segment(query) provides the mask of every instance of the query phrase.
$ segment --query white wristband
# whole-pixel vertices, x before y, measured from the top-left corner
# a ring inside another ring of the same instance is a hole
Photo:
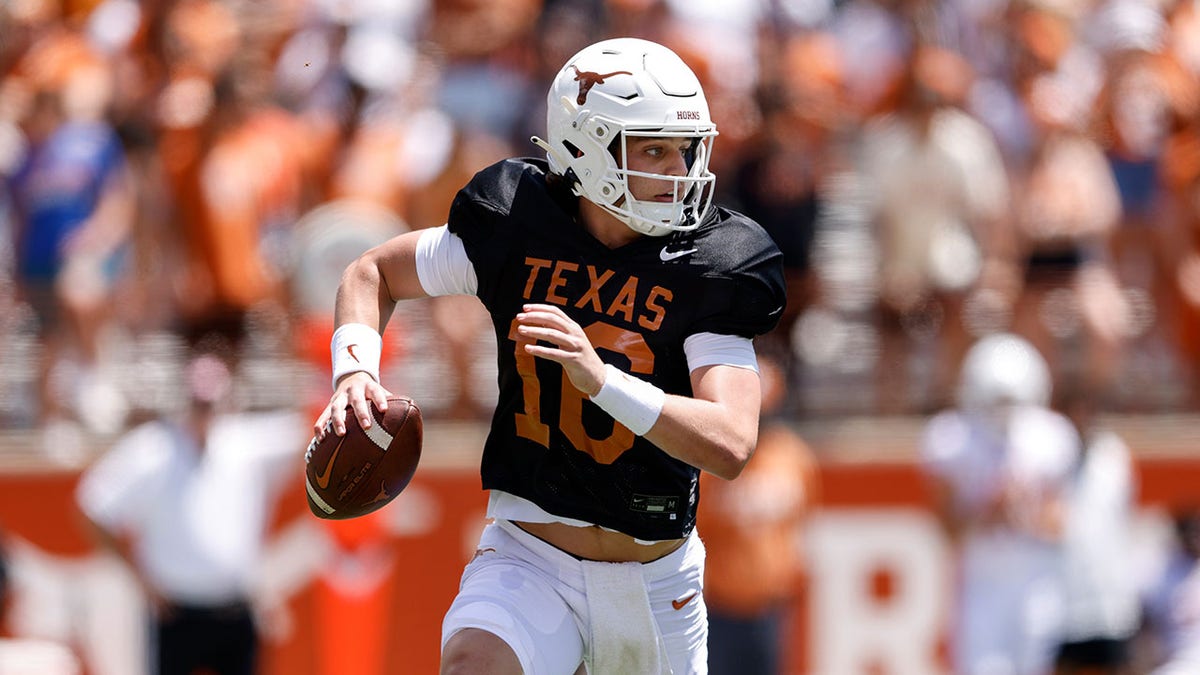
[[[345,375],[356,372],[365,372],[378,382],[382,342],[381,335],[370,326],[358,323],[349,323],[336,328],[331,341],[331,353],[333,369],[332,385],[336,388],[338,381]]]
[[[636,377],[631,376],[611,365],[605,365],[606,377],[601,390],[591,397],[591,401],[637,435],[644,435],[653,427],[660,415],[665,402],[666,395],[664,391],[652,384]]]

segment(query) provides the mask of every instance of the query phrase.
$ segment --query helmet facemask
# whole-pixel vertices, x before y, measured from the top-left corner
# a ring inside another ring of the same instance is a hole
[[[629,169],[629,142],[642,138],[679,138],[681,134],[663,131],[628,131],[619,135],[609,150],[614,162],[606,169],[603,184],[616,185],[615,198],[604,199],[604,195],[584,195],[636,231],[652,236],[660,236],[675,232],[686,232],[696,228],[710,205],[715,177],[706,167],[712,144],[712,136],[682,136],[693,140],[685,161],[688,172],[682,176],[651,173]],[[654,180],[671,187],[663,190],[672,194],[671,202],[636,199],[630,186],[630,177]]]

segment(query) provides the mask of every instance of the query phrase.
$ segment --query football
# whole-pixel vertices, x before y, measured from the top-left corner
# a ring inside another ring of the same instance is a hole
[[[386,412],[381,413],[372,402],[371,407],[374,423],[364,431],[353,414],[346,415],[346,435],[338,436],[329,425],[323,439],[312,438],[305,452],[305,476],[308,505],[315,516],[325,519],[348,519],[371,513],[386,505],[406,487],[413,476],[420,458],[423,436],[423,424],[420,410],[409,397],[391,397]]]

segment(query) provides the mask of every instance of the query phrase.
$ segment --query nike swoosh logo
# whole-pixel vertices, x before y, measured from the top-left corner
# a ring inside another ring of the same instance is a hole
[[[675,251],[668,251],[665,246],[660,252],[659,256],[661,261],[667,262],[695,253],[698,249],[694,248]]]
[[[321,489],[326,489],[329,484],[333,466],[343,444],[347,436],[343,436],[333,452],[322,473],[316,476],[316,482]]]
[[[675,611],[680,610],[698,596],[699,592],[694,592],[685,598],[680,599],[672,600],[672,605]]]
[[[346,347],[348,353],[356,362],[361,363],[361,362],[358,358],[354,353],[354,349],[358,345],[356,344],[351,344]]]

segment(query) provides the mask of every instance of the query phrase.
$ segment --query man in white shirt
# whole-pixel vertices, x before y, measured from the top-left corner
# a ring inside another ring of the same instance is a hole
[[[127,562],[148,599],[155,618],[150,644],[154,645],[158,675],[188,675],[201,666],[219,675],[253,675],[259,639],[249,599],[273,504],[303,439],[304,426],[293,413],[238,415],[221,413],[233,382],[227,365],[217,356],[206,354],[194,357],[187,366],[188,406],[181,418],[149,421],[127,433],[83,475],[76,494],[78,505],[102,541]]]

